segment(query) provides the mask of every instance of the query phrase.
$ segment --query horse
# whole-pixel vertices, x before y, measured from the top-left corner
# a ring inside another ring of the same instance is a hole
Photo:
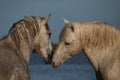
[[[59,42],[55,50],[54,51],[52,58],[52,62],[51,65],[56,68],[57,67],[61,66],[64,62],[73,56],[79,54],[82,50],[87,57],[93,67],[95,71],[96,77],[97,80],[120,80],[119,75],[120,77],[120,33],[119,29],[118,29],[114,26],[104,22],[100,22],[92,21],[91,22],[87,21],[71,22],[65,19],[63,19],[65,24],[65,26],[61,32],[59,38]]]
[[[38,53],[42,56],[46,63],[50,63],[51,54],[52,50],[52,45],[50,39],[51,32],[49,27],[48,23],[47,23],[50,17],[50,15],[46,17],[32,16],[26,17],[13,24],[13,25],[10,29],[7,35],[0,40],[0,79],[3,80],[30,80],[30,75],[28,67],[29,62],[32,52],[35,51]]]

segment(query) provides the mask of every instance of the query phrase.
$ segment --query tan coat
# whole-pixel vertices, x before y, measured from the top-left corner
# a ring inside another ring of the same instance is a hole
[[[70,58],[74,55],[80,53],[82,50],[88,58],[95,70],[96,74],[96,76],[97,80],[120,80],[119,75],[120,77],[120,31],[113,26],[106,23],[100,22],[70,22],[66,20],[64,20],[65,24],[66,24],[64,28],[61,32],[59,39],[59,43],[53,55],[52,61],[52,65],[55,67],[57,67],[64,63],[64,61],[65,61]]]
[[[49,59],[51,55],[52,47],[50,40],[50,30],[48,24],[47,26],[47,22],[49,18],[49,16],[45,18],[43,16],[43,18],[31,16],[19,21],[13,25],[9,32],[7,36],[0,40],[0,80],[30,80],[30,76],[29,72],[28,67],[29,60],[32,52],[34,50],[40,54],[44,59],[47,63],[50,62],[50,59]]]

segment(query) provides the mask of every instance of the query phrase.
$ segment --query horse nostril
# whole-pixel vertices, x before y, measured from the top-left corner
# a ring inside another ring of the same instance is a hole
[[[52,62],[52,66],[55,66],[55,62]]]
[[[62,63],[60,62],[56,62],[52,61],[51,65],[55,68],[59,67],[59,65],[60,67]]]

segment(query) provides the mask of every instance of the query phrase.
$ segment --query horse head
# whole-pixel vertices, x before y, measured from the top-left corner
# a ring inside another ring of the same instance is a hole
[[[78,35],[78,31],[76,27],[75,28],[74,23],[71,22],[65,19],[64,20],[65,26],[61,32],[59,37],[59,41],[58,45],[55,50],[52,58],[52,66],[54,67],[58,67],[63,64],[66,60],[70,58],[77,53],[79,53],[80,49],[79,51],[80,46],[79,45],[80,41],[77,39],[79,38]]]
[[[46,17],[34,17],[36,16],[25,17],[25,19],[23,19],[15,23],[12,27],[9,32],[13,41],[15,42],[15,44],[22,54],[25,60],[27,60],[28,63],[29,61],[29,59],[32,51],[35,51],[39,53],[44,59],[46,63],[50,63],[51,59],[52,45],[50,39],[51,32],[49,27],[48,23],[47,23],[50,17],[50,15]]]
[[[46,17],[44,17],[40,18],[42,17],[37,17],[36,20],[38,24],[37,26],[39,26],[39,29],[35,37],[34,38],[34,45],[33,49],[37,52],[43,57],[45,62],[48,63],[52,62],[51,61],[51,57],[52,53],[51,54],[52,50],[52,45],[50,39],[51,32],[48,24],[47,23],[50,17],[50,15]]]

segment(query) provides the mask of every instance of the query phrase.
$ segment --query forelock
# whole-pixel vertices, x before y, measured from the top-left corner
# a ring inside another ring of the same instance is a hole
[[[60,34],[59,39],[63,38],[63,35],[64,37],[66,33],[71,31],[72,32],[70,29],[72,29],[67,25],[65,25],[65,26],[62,30]]]

